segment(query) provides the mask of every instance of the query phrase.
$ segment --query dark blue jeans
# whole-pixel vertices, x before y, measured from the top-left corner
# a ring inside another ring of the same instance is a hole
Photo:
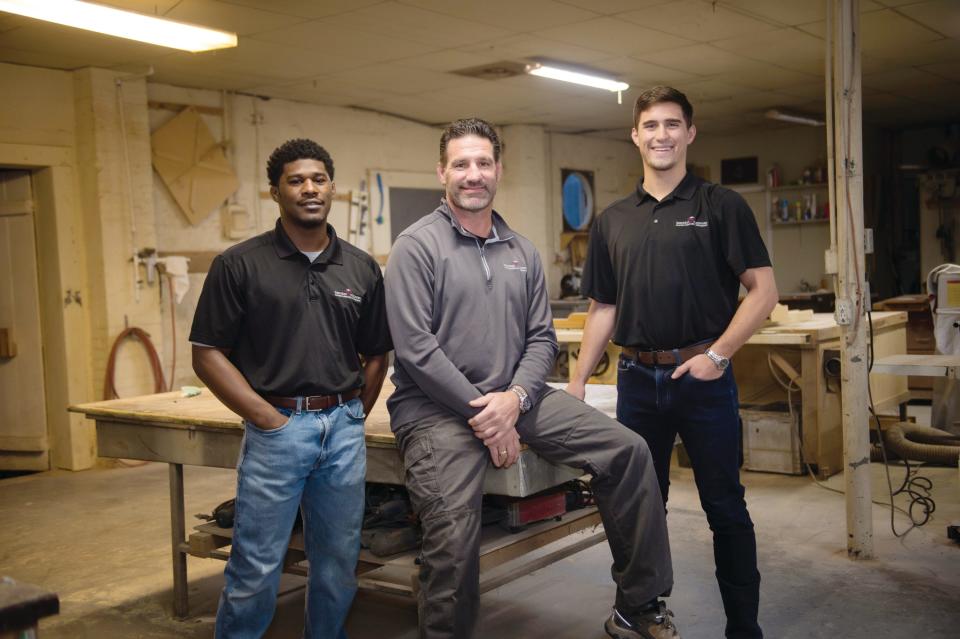
[[[690,458],[701,503],[713,533],[716,574],[727,619],[726,636],[730,639],[751,639],[763,637],[757,621],[760,577],[757,567],[756,544],[753,525],[744,500],[744,489],[739,480],[740,454],[740,430],[737,389],[731,366],[718,380],[702,381],[687,374],[676,380],[670,379],[675,366],[648,366],[622,358],[619,363],[617,417],[620,422],[642,436],[648,442],[665,506],[668,498],[670,458],[676,435],[679,435]]]

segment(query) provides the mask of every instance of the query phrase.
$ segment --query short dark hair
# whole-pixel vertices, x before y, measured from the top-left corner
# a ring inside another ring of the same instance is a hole
[[[640,116],[643,111],[655,104],[662,103],[675,103],[681,107],[687,127],[691,126],[693,122],[693,108],[685,94],[674,88],[667,86],[656,86],[642,92],[638,97],[634,105],[633,118],[633,123],[635,127],[638,125]]]
[[[489,122],[478,118],[463,118],[450,123],[443,131],[440,142],[440,158],[441,164],[446,165],[447,160],[446,155],[447,146],[450,140],[472,135],[488,139],[493,146],[494,157],[495,161],[499,161],[502,148],[501,141],[494,128]]]
[[[331,180],[334,178],[334,168],[333,161],[329,153],[321,146],[312,140],[301,138],[288,140],[273,151],[267,162],[267,174],[270,185],[274,187],[278,186],[279,179],[286,164],[301,159],[314,159],[322,162]]]

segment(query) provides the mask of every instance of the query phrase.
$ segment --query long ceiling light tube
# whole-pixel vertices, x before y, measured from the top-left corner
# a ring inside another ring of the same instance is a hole
[[[765,112],[765,118],[787,122],[812,126],[824,126],[825,121],[810,116],[791,113],[776,109],[771,109]]]
[[[629,89],[629,84],[600,76],[541,64],[534,64],[527,67],[527,73],[533,75],[605,90],[613,92],[621,92]]]
[[[237,34],[141,14],[78,0],[0,0],[0,11],[6,12],[109,35],[192,52],[198,52],[237,46]]]

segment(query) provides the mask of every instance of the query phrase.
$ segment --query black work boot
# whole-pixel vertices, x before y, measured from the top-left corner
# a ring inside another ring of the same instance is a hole
[[[681,639],[676,627],[673,623],[673,613],[667,609],[664,602],[659,601],[653,609],[644,613],[627,617],[615,609],[605,623],[605,629],[608,635],[616,639]]]

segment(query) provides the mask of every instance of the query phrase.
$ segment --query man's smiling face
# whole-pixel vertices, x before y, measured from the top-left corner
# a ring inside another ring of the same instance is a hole
[[[438,177],[445,188],[447,202],[463,211],[478,212],[491,207],[501,175],[501,165],[494,157],[494,147],[489,139],[474,135],[466,135],[449,141],[446,150],[446,164],[438,166],[437,171]]]
[[[661,102],[652,105],[641,112],[636,125],[631,134],[634,143],[639,149],[645,170],[667,171],[679,165],[685,167],[687,146],[694,141],[696,129],[692,124],[688,127],[680,105],[672,102]]]
[[[315,228],[325,223],[330,210],[335,192],[335,186],[324,163],[319,160],[305,158],[286,163],[276,186],[271,188],[271,194],[280,207],[282,218],[302,228]]]

